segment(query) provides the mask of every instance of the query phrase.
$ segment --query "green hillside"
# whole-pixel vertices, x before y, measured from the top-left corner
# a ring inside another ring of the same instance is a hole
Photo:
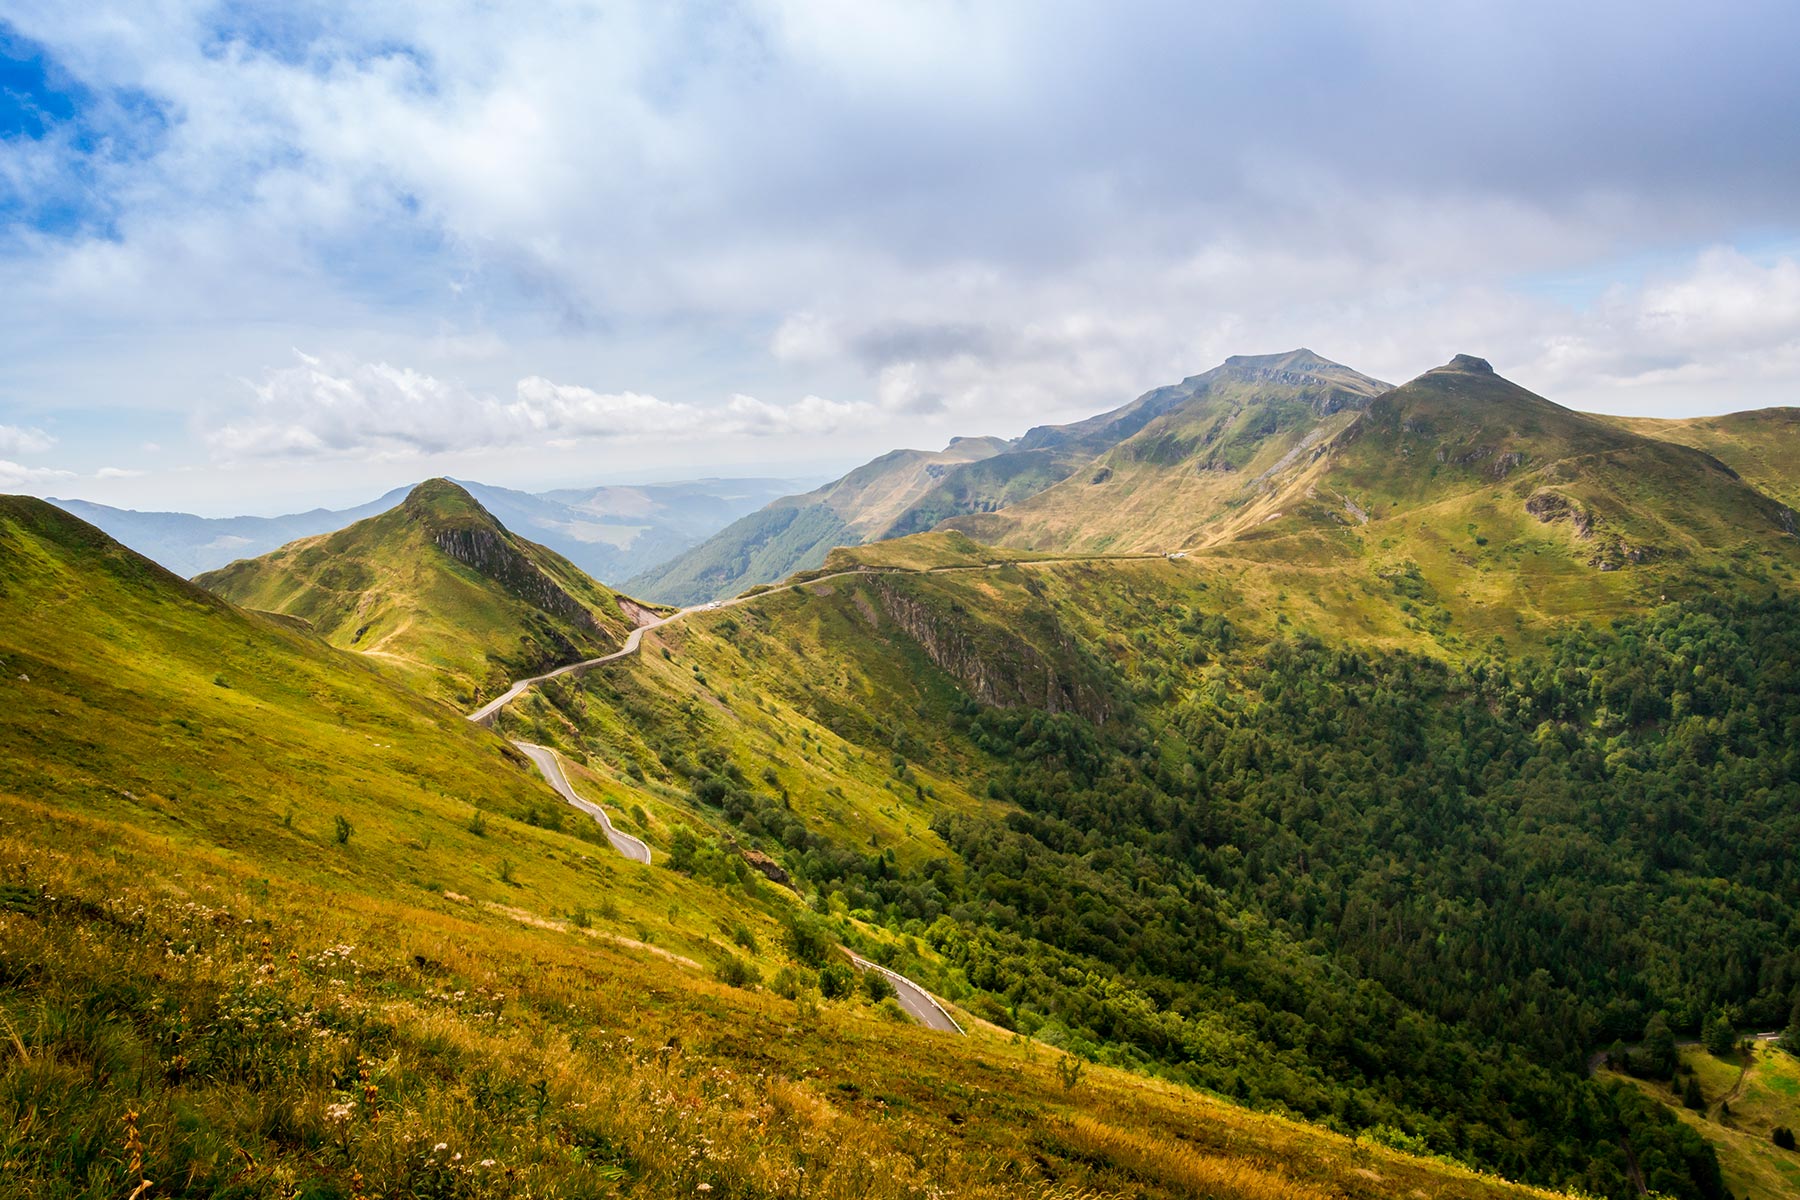
[[[1225,366],[1146,393],[1120,407],[1068,425],[1035,427],[1013,441],[991,438],[956,438],[942,452],[893,451],[808,494],[782,499],[737,522],[681,556],[625,583],[633,593],[680,605],[737,595],[745,589],[819,566],[833,548],[924,532],[954,518],[976,516],[968,527],[985,541],[996,541],[995,526],[980,524],[978,517],[1017,504],[1079,473],[1099,455],[1175,410],[1220,387],[1222,374],[1234,377],[1264,370],[1264,384],[1318,364],[1358,394],[1381,386],[1300,350],[1291,354],[1232,360]],[[1052,548],[1071,549],[1073,540]]]
[[[1065,1056],[964,1015],[971,1036],[954,1040],[898,1022],[872,998],[819,991],[833,939],[885,962],[940,957],[917,939],[834,912],[806,914],[794,894],[746,868],[711,809],[652,779],[574,767],[576,785],[614,805],[674,863],[640,869],[613,856],[589,821],[573,822],[502,742],[284,620],[247,613],[167,573],[66,514],[36,500],[0,497],[0,660],[9,716],[0,732],[0,1019],[8,1052],[0,1060],[0,1197],[681,1195],[1032,1196],[1307,1198],[1429,1195],[1480,1200],[1538,1193],[1094,1063],[1071,1075]]]
[[[1710,417],[1679,419],[1635,418],[1606,418],[1616,425],[1642,435],[1703,450],[1737,472],[1745,482],[1789,507],[1800,508],[1800,458],[1794,451],[1800,444],[1800,408],[1771,408]]]
[[[297,541],[272,553],[199,576],[197,583],[243,607],[299,617],[332,645],[364,654],[420,689],[468,710],[514,678],[616,648],[635,624],[614,595],[553,552],[510,533],[461,487],[445,479],[420,484],[399,507],[331,534]]]

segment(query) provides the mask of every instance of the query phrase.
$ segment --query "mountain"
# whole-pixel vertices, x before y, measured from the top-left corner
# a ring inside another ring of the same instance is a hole
[[[511,527],[525,532],[565,556],[596,579],[618,581],[651,568],[693,546],[732,521],[791,491],[792,481],[769,479],[705,479],[692,481],[555,490],[534,494],[467,481],[456,481]],[[344,510],[317,509],[289,516],[205,518],[183,513],[125,510],[80,500],[51,499],[52,503],[93,524],[130,547],[185,577],[217,569],[237,560],[258,556],[296,539],[335,531],[395,507],[411,489],[403,486],[367,504]]]
[[[638,594],[670,603],[687,604],[735,594],[751,584],[768,582],[819,565],[832,547],[881,537],[918,500],[961,469],[1001,455],[1010,444],[995,438],[956,438],[943,451],[896,450],[808,493],[780,498],[741,518],[678,557],[629,579],[624,586]]]
[[[1302,349],[1283,354],[1232,357],[1220,366],[1153,394],[1159,401],[1137,412],[1130,434],[1108,446],[1104,430],[1087,430],[1080,444],[1098,451],[1078,472],[1001,512],[954,518],[947,523],[984,542],[1049,551],[1174,550],[1200,539],[1206,526],[1230,512],[1242,497],[1306,459],[1320,444],[1348,426],[1387,385]]]
[[[744,588],[818,566],[832,548],[923,532],[954,518],[1012,508],[1078,473],[1087,478],[1092,460],[1123,441],[1144,437],[1147,429],[1212,398],[1220,416],[1228,403],[1250,404],[1260,397],[1283,404],[1296,397],[1335,412],[1380,390],[1384,385],[1302,350],[1287,354],[1233,359],[1218,369],[1148,392],[1120,408],[1068,425],[1035,427],[1016,439],[958,438],[941,452],[893,451],[808,494],[780,499],[729,526],[686,553],[626,582],[632,592],[671,603],[687,604],[739,594]],[[1232,429],[1235,451],[1288,429],[1276,430]],[[994,540],[996,528],[975,516],[960,524],[982,540]]]
[[[463,487],[441,478],[418,485],[398,507],[331,534],[300,540],[260,558],[240,561],[196,578],[202,586],[242,606],[301,618],[331,645],[365,654],[435,694],[470,709],[512,678],[616,648],[636,622],[617,596],[552,551],[511,533]]]
[[[595,579],[615,585],[673,559],[736,520],[792,490],[790,480],[747,478],[559,489],[534,494],[457,480],[506,526],[556,551]]]
[[[187,577],[223,566],[237,559],[259,555],[293,540],[333,531],[388,510],[400,503],[410,489],[398,488],[367,504],[341,510],[316,509],[286,516],[206,518],[180,512],[145,512],[121,509],[76,499],[52,499],[48,501],[97,527],[124,544],[173,571]]]

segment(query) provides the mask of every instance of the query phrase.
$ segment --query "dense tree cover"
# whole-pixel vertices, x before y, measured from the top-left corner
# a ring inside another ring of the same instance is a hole
[[[1625,1143],[1652,1186],[1677,1197],[1722,1194],[1712,1151],[1654,1103],[1585,1081],[1585,1055],[1613,1041],[1648,1041],[1641,1055],[1673,1054],[1673,1033],[1729,1009],[1745,1027],[1780,1028],[1800,989],[1800,604],[1720,599],[1673,604],[1604,629],[1568,629],[1534,659],[1455,663],[1331,645],[1303,636],[1250,646],[1223,620],[1194,621],[1186,653],[1127,668],[1131,715],[1097,728],[1075,715],[966,706],[955,726],[986,768],[989,794],[1014,806],[1005,819],[943,818],[936,829],[962,860],[914,869],[826,842],[730,770],[701,772],[696,795],[784,850],[786,866],[807,884],[930,937],[976,992],[966,1002],[991,1017],[1084,1053],[1141,1066],[1353,1130],[1378,1130],[1518,1176],[1629,1196]]]

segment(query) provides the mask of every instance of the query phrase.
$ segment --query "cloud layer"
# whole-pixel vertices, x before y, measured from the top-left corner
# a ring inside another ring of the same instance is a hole
[[[823,0],[501,6],[440,0],[358,6],[322,0],[276,10],[199,0],[72,5],[22,1],[0,7],[25,102],[0,131],[0,281],[21,315],[0,336],[0,421],[73,440],[58,407],[160,413],[156,439],[223,460],[385,461],[531,444],[633,445],[633,458],[693,459],[760,432],[849,452],[1084,413],[1235,354],[1308,346],[1374,373],[1401,378],[1466,349],[1567,402],[1693,410],[1795,398],[1800,372],[1792,334],[1800,162],[1771,132],[1800,128],[1800,10],[1788,3],[1407,4],[872,0],[854,14]]]

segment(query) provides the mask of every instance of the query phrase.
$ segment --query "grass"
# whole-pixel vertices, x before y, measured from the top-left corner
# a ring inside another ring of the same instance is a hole
[[[332,645],[362,654],[409,685],[467,712],[522,674],[616,649],[633,625],[612,594],[555,553],[507,532],[465,490],[445,480],[421,484],[399,507],[334,533],[298,541],[257,559],[245,560],[199,577],[197,582],[239,605],[300,618]]]
[[[1770,1134],[1777,1125],[1800,1130],[1800,1059],[1766,1042],[1754,1042],[1748,1056],[1738,1052],[1719,1059],[1697,1045],[1680,1049],[1681,1068],[1674,1089],[1664,1083],[1633,1079],[1629,1082],[1671,1107],[1682,1121],[1696,1129],[1716,1148],[1727,1189],[1740,1200],[1768,1200],[1800,1194],[1800,1153],[1775,1146]],[[1707,1106],[1700,1113],[1683,1106],[1679,1092],[1690,1075],[1697,1081]],[[1729,1113],[1721,1107],[1728,1097]]]
[[[683,823],[708,835],[719,870],[688,876],[620,861],[497,738],[285,623],[237,611],[39,501],[0,500],[0,645],[9,717],[0,738],[0,1098],[0,1196],[607,1196],[1183,1196],[1203,1187],[1220,1197],[1536,1194],[1442,1163],[1419,1160],[1096,1065],[1066,1088],[1048,1049],[968,1019],[971,1038],[951,1040],[903,1023],[859,991],[828,1000],[783,931],[798,907],[790,892],[746,872],[681,793],[606,762],[570,770],[576,786],[618,808],[638,830],[666,842]],[[896,834],[911,819],[895,769],[819,732],[776,775],[805,798],[810,763],[837,758],[840,777],[887,796]],[[900,931],[870,929],[839,904],[817,922],[880,962],[929,957]],[[644,663],[706,689],[681,654]],[[750,694],[730,692],[731,704],[787,736]],[[750,980],[781,978],[789,999]]]
[[[512,1195],[943,1196],[1391,1196],[1501,1197],[1541,1194],[1093,1066],[1070,1091],[1055,1076],[1056,1055],[985,1030],[958,1042],[889,1020],[857,1001],[796,1001],[727,986],[681,964],[569,931],[514,923],[475,908],[443,911],[253,878],[225,859],[196,851],[171,873],[156,840],[109,822],[8,803],[0,833],[0,957],[10,981],[0,1006],[10,1037],[0,1069],[0,1195],[50,1197],[142,1194],[507,1196]]]

